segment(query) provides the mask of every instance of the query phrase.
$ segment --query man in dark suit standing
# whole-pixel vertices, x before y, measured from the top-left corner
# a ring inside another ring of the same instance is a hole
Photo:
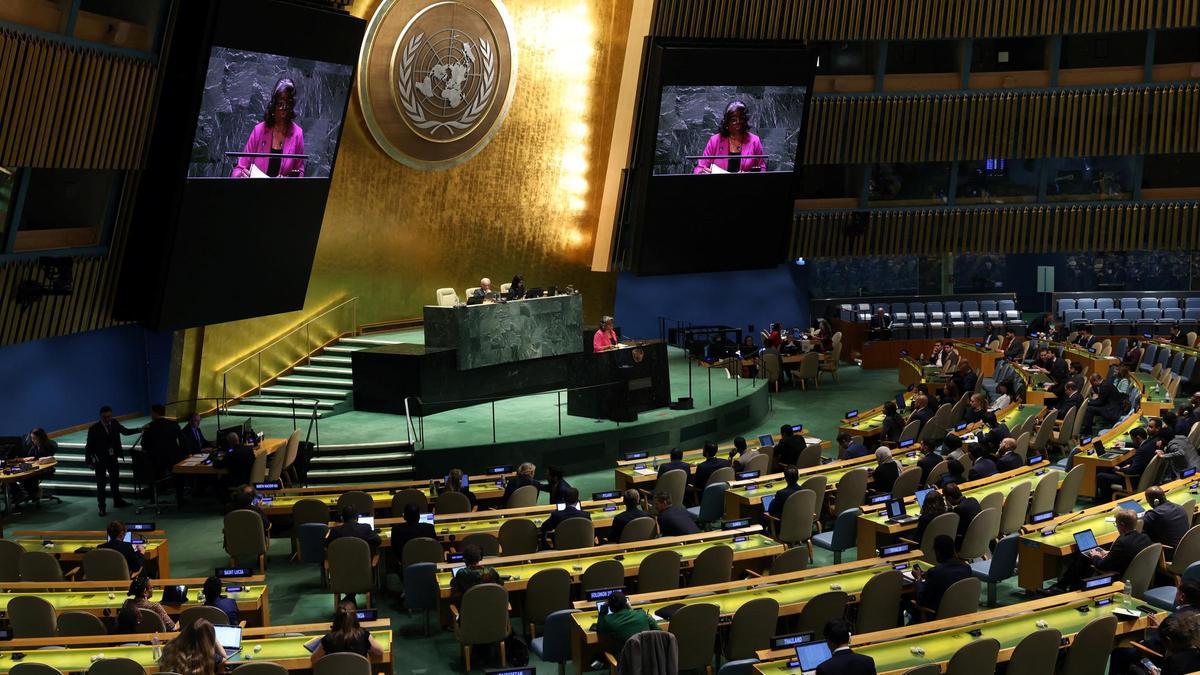
[[[700,528],[683,507],[672,503],[672,499],[669,493],[660,492],[655,495],[654,505],[658,514],[658,518],[660,534],[664,537],[698,533]]]
[[[179,430],[180,442],[182,447],[186,454],[201,454],[207,449],[213,447],[213,443],[207,440],[204,436],[200,425],[201,421],[201,416],[197,413],[193,412],[189,416],[188,422]]]
[[[113,506],[123,507],[129,504],[120,496],[118,462],[123,456],[122,435],[134,435],[140,431],[126,428],[119,421],[115,420],[110,406],[104,405],[100,410],[100,419],[89,428],[85,449],[85,462],[95,471],[99,515],[106,516],[105,480],[107,475],[113,495]]]
[[[165,417],[165,407],[159,403],[151,406],[151,421],[144,429],[142,446],[149,463],[145,470],[149,472],[150,479],[155,481],[170,474],[174,465],[187,454],[182,450],[180,429],[175,423]],[[184,503],[184,476],[174,475],[174,484],[177,504],[181,507]]]
[[[843,619],[834,619],[826,623],[823,634],[831,652],[831,657],[816,667],[816,675],[876,675],[877,671],[873,659],[868,656],[854,653],[850,647],[850,635],[849,624]]]
[[[646,517],[652,517],[650,513],[640,510],[640,493],[635,489],[628,489],[623,494],[623,498],[625,510],[614,517],[608,536],[609,543],[618,543],[625,526],[637,518]]]

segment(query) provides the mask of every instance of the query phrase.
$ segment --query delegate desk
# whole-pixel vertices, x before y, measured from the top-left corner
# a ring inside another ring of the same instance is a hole
[[[1111,428],[1096,436],[1082,439],[1078,452],[1072,455],[1072,464],[1085,467],[1080,484],[1080,496],[1095,499],[1097,486],[1096,477],[1099,471],[1113,471],[1115,467],[1132,457],[1136,449],[1128,446],[1133,445],[1129,432],[1140,424],[1140,412],[1135,412],[1128,415]],[[1096,441],[1101,442],[1106,450],[1103,454],[1097,454],[1093,446]]]
[[[13,510],[11,495],[11,489],[13,484],[19,481],[42,478],[52,473],[58,461],[53,457],[46,457],[35,460],[25,459],[20,460],[30,464],[29,469],[22,469],[19,464],[0,473],[0,490],[3,494],[4,504],[2,513],[6,515]]]
[[[6,607],[11,599],[24,595],[36,595],[48,601],[59,614],[68,611],[83,611],[102,618],[115,617],[127,597],[129,581],[90,581],[68,582],[0,582],[0,607]],[[241,619],[251,626],[270,626],[268,589],[263,575],[228,580],[224,581],[225,595],[237,603]],[[162,605],[169,615],[177,619],[183,610],[202,605],[202,589],[206,578],[157,579],[150,600],[161,603],[163,588],[170,585],[186,585],[188,602],[182,605]],[[241,587],[241,591],[227,591],[231,587]]]
[[[772,575],[703,586],[696,586],[628,596],[631,607],[641,608],[652,615],[666,606],[707,603],[718,605],[722,621],[729,621],[741,606],[758,598],[774,598],[779,604],[779,617],[798,615],[811,599],[834,588],[847,592],[849,602],[855,604],[868,581],[881,573],[896,570],[906,573],[914,561],[921,557],[920,550],[904,554],[885,558],[875,558],[777,575]],[[598,616],[593,602],[579,601],[573,606],[579,611],[572,615],[573,624],[571,629],[572,659],[578,672],[579,664],[590,663],[601,647],[601,640],[595,629]],[[659,629],[668,630],[670,622],[658,617]],[[911,588],[911,577],[905,577],[906,589]]]
[[[701,552],[714,545],[729,545],[733,550],[733,575],[739,576],[749,569],[759,573],[767,568],[775,557],[786,550],[785,546],[762,533],[760,525],[745,528],[660,538],[623,544],[610,544],[588,548],[564,550],[545,550],[530,554],[487,558],[486,562],[501,575],[503,584],[509,592],[524,592],[530,578],[539,571],[550,568],[560,568],[569,572],[574,583],[578,583],[586,569],[595,563],[607,560],[617,560],[622,563],[626,579],[637,577],[641,561],[653,552],[672,549],[681,555],[681,569],[689,569]],[[438,567],[437,579],[444,610],[452,596],[450,570],[462,563],[440,563]],[[745,539],[735,542],[736,537]]]
[[[356,484],[300,488],[286,488],[274,491],[262,491],[262,497],[271,499],[269,503],[260,503],[260,508],[269,518],[289,517],[296,503],[304,499],[315,499],[323,502],[332,509],[344,493],[351,491],[366,491],[372,498],[376,512],[390,510],[394,495],[403,490],[414,489],[421,491],[432,505],[437,496],[430,486],[431,480],[409,480],[364,484]],[[516,474],[511,473],[470,476],[469,488],[480,503],[499,502],[503,500],[505,481]],[[438,488],[444,483],[442,478],[433,481]],[[391,514],[397,518],[403,514]]]
[[[615,489],[623,491],[632,488],[649,489],[656,483],[659,466],[670,461],[669,453],[648,455],[618,461],[614,475]],[[776,435],[764,435],[756,438],[747,438],[748,448],[753,448],[771,457],[773,461],[775,443],[780,439]],[[693,472],[696,465],[704,461],[702,449],[684,451],[683,461],[691,465]],[[727,459],[733,448],[732,443],[718,445],[717,457]],[[823,450],[830,447],[829,442],[815,438],[805,437],[806,444],[820,444]],[[764,443],[769,438],[771,443]]]
[[[499,531],[506,521],[520,519],[530,520],[538,527],[558,508],[555,504],[526,507],[478,511],[434,516],[434,526],[439,540],[448,545],[469,534],[486,533],[498,537]],[[580,508],[590,514],[595,532],[599,535],[610,527],[615,516],[624,510],[620,499],[580,502]],[[381,547],[390,547],[390,527],[403,521],[402,517],[376,519],[375,526],[380,529]],[[341,523],[330,523],[331,528]]]
[[[859,555],[870,555],[886,542],[916,529],[917,520],[903,523],[890,522],[883,505],[864,507],[864,512],[858,516],[857,537],[857,550]],[[1060,485],[1065,474],[1057,469],[1051,468],[1049,462],[1043,461],[1035,465],[1022,467],[1008,472],[999,473],[981,480],[962,483],[960,487],[965,495],[981,500],[989,494],[998,492],[1006,496],[1021,483],[1030,482],[1032,489],[1046,472],[1058,473]],[[919,508],[914,497],[904,499],[908,515],[919,515]]]
[[[996,362],[1003,359],[1003,352],[991,349],[981,342],[962,340],[954,340],[953,345],[960,355],[960,360],[968,363],[981,377],[988,376],[995,372]]]
[[[882,425],[884,417],[884,406],[880,405],[865,411],[849,411],[853,416],[843,418],[838,429],[839,434],[846,433],[852,436],[861,436],[868,442],[882,433]],[[910,408],[912,400],[915,396],[914,392],[908,391],[903,394],[905,409]]]
[[[1150,416],[1158,416],[1167,410],[1174,410],[1174,402],[1172,397],[1161,384],[1150,373],[1139,371],[1135,373],[1131,371],[1135,382],[1141,390],[1142,394],[1140,405],[1142,414]]]
[[[1150,509],[1143,493],[1138,493],[1127,498],[1094,506],[1084,510],[1064,515],[1056,519],[1035,525],[1025,525],[1020,541],[1018,567],[1018,585],[1028,591],[1040,590],[1046,580],[1058,576],[1061,564],[1067,556],[1079,553],[1073,537],[1075,533],[1091,529],[1099,544],[1106,545],[1118,538],[1113,515],[1121,502],[1136,501],[1146,510]],[[1162,486],[1168,500],[1186,507],[1186,502],[1191,501],[1195,511],[1195,501],[1200,498],[1200,490],[1194,487],[1191,479],[1181,479]]]
[[[774,473],[754,479],[731,482],[725,494],[725,513],[727,519],[752,517],[760,512],[763,497],[772,496],[786,485],[783,473]],[[836,494],[837,484],[849,471],[860,468],[873,469],[876,462],[874,454],[863,457],[832,462],[798,470],[800,484],[818,474],[827,477],[826,494]],[[915,466],[919,458],[915,450],[902,454],[898,452],[893,458],[903,467]],[[825,495],[817,495],[819,502]]]
[[[5,642],[0,653],[0,673],[7,673],[15,664],[13,654],[21,653],[25,655],[21,661],[48,665],[64,673],[89,671],[94,656],[109,658],[128,658],[138,663],[149,673],[159,672],[151,640],[157,636],[165,643],[179,633],[135,634],[103,636],[35,638]],[[329,622],[310,624],[249,628],[243,630],[242,651],[225,662],[234,667],[249,662],[266,661],[278,664],[291,672],[311,673],[311,653],[303,646],[314,638],[329,633]],[[384,650],[382,658],[372,661],[372,673],[392,673],[392,632],[389,618],[361,623]],[[40,647],[65,645],[66,649],[41,650]],[[287,637],[270,637],[290,633],[303,634]],[[143,644],[126,646],[134,642]]]
[[[221,476],[229,472],[225,469],[215,467],[209,460],[212,452],[205,452],[189,455],[177,463],[172,468],[173,473],[184,475]],[[265,454],[269,456],[286,448],[287,438],[264,438],[254,449],[256,457]]]
[[[1098,373],[1107,377],[1110,366],[1119,364],[1120,360],[1114,357],[1101,357],[1096,353],[1072,344],[1064,343],[1052,343],[1062,349],[1062,358],[1072,361],[1083,363],[1086,373]]]
[[[1064,594],[951,618],[882,631],[852,636],[851,645],[854,652],[872,657],[879,675],[897,675],[926,664],[937,664],[942,668],[959,649],[975,639],[971,632],[979,631],[980,637],[996,639],[1000,643],[999,662],[1007,662],[1016,646],[1028,635],[1040,629],[1039,622],[1060,631],[1067,644],[1073,643],[1076,634],[1093,620],[1112,615],[1114,609],[1123,607],[1118,583],[1085,592]],[[759,651],[760,662],[753,665],[757,672],[766,675],[801,672],[792,650]],[[1146,615],[1134,608],[1141,603],[1135,602],[1133,607],[1125,607],[1139,617],[1131,620],[1118,620],[1116,634],[1118,639],[1143,632],[1149,625]],[[1080,612],[1080,607],[1088,607],[1088,612]]]
[[[902,386],[914,388],[918,385],[923,384],[935,388],[942,386],[950,379],[939,367],[922,363],[908,356],[904,356],[899,360],[898,371],[899,381]]]
[[[1013,367],[1022,381],[1024,386],[1023,396],[1027,404],[1042,406],[1047,404],[1048,399],[1053,398],[1048,389],[1053,383],[1047,373],[1039,368],[1035,369],[1025,365],[1013,363]]]
[[[17,531],[6,537],[20,545],[27,551],[43,551],[51,554],[62,563],[69,563],[77,567],[86,553],[107,541],[107,533],[99,531]],[[147,572],[156,578],[166,578],[170,577],[169,548],[165,531],[156,530],[145,532],[134,533],[145,540],[143,547],[143,555]]]

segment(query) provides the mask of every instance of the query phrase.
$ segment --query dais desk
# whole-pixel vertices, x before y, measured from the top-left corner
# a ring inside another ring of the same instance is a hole
[[[172,470],[175,474],[188,475],[215,476],[225,475],[229,472],[225,469],[216,467],[209,463],[205,463],[210,456],[210,452],[192,454],[175,464]],[[254,449],[255,455],[260,456],[264,454],[269,456],[286,448],[287,439],[281,438],[264,438]]]

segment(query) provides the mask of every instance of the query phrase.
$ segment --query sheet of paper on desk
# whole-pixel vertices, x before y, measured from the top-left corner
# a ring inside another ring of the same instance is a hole
[[[657,473],[656,469],[648,468],[642,469],[636,469],[635,473],[639,475],[653,475]]]
[[[250,178],[269,178],[270,176],[257,167],[258,166],[254,164],[250,164]]]
[[[710,173],[715,174],[728,174],[729,172],[725,169],[714,163],[710,165]]]

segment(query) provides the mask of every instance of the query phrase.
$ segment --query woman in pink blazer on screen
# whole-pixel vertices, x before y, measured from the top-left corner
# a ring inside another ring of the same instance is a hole
[[[264,115],[264,121],[256,124],[242,152],[269,153],[285,155],[304,154],[303,129],[294,122],[296,91],[293,81],[283,77],[276,84]],[[258,156],[254,157],[240,157],[231,175],[235,178],[246,178],[251,176],[251,165],[255,166],[263,173],[271,177],[303,177],[305,173],[305,159]]]
[[[735,100],[728,105],[723,116],[718,132],[710,138],[702,154],[706,156],[723,155],[761,155],[765,154],[760,138],[750,132],[747,108],[743,102]],[[721,159],[699,159],[694,174],[713,173],[713,164],[729,173],[744,172],[761,172],[766,170],[766,160],[762,158],[745,158],[737,160]]]

